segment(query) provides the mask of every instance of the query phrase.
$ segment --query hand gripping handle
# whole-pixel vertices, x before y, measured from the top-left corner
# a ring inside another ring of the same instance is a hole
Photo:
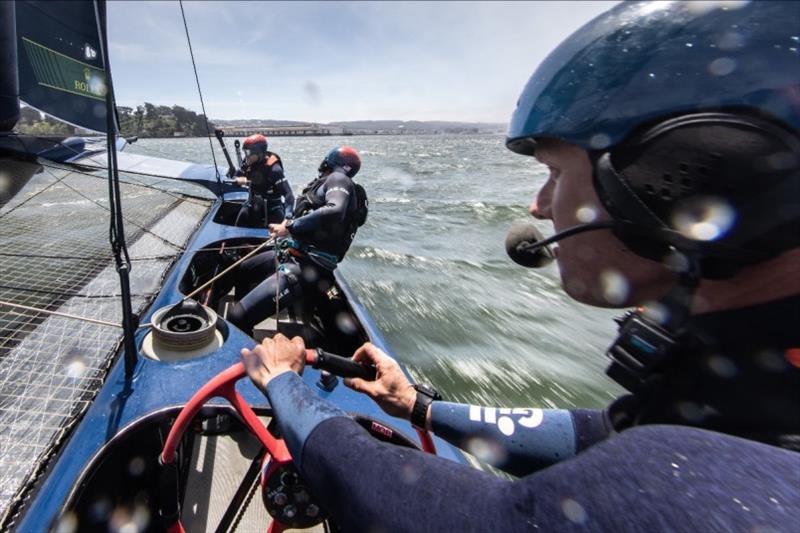
[[[306,349],[306,364],[318,369],[325,370],[340,377],[355,377],[363,379],[367,381],[374,381],[376,378],[376,368],[372,365],[363,365],[349,358],[323,351],[323,349]]]

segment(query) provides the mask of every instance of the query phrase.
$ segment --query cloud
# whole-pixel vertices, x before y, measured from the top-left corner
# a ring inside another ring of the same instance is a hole
[[[564,38],[615,2],[545,2],[222,2],[183,2],[209,115],[218,118],[269,118],[326,121],[377,118],[506,121],[521,89],[535,67]],[[198,101],[179,7],[171,3],[111,2],[109,8],[111,51],[118,97],[133,101],[162,101],[196,108]]]

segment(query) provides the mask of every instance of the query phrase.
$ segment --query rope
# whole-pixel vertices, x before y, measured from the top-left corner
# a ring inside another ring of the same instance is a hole
[[[215,170],[216,177],[221,189],[221,180],[218,169],[208,120],[208,116],[205,107],[194,56],[187,23],[183,6],[182,0],[179,0],[179,3],[183,20],[186,36],[189,49],[195,77],[206,126],[207,134]]]
[[[181,301],[184,301],[195,296],[231,270],[256,253],[268,245],[273,243],[275,239],[272,238],[259,245],[250,252],[235,262],[205,283],[198,287],[193,291],[185,296]]]
[[[14,308],[19,308],[31,311],[64,317],[65,318],[79,320],[92,323],[120,328],[124,327],[120,324],[114,323],[85,317],[38,308],[13,303],[0,300],[0,305],[3,305]]]

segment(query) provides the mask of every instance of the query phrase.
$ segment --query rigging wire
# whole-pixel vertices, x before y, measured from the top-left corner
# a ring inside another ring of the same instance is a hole
[[[179,0],[179,4],[181,12],[192,63],[203,114],[210,148],[214,165],[216,177],[220,188],[220,194],[222,191],[222,184],[217,164],[208,120],[208,116],[205,107],[195,60],[186,18],[183,6],[182,0]]]
[[[98,179],[107,179],[93,174],[76,170],[68,170],[60,167],[48,165],[42,165],[49,175],[53,177],[56,181],[50,184],[41,191],[39,191],[19,204],[18,204],[4,213],[0,214],[0,218],[2,218],[28,202],[33,198],[59,184],[63,185],[79,196],[100,208],[111,212],[113,217],[113,208],[107,207],[93,199],[87,196],[77,189],[68,184],[65,180],[73,173],[86,175]],[[127,218],[123,217],[123,220],[137,228],[143,232],[151,235],[160,240],[165,244],[174,248],[179,252],[185,251],[184,248],[176,244],[148,229],[134,222]],[[68,173],[59,179],[50,169],[64,170]],[[178,195],[174,196],[177,200],[186,201]],[[141,183],[141,186],[147,188],[147,185]],[[130,257],[127,257],[128,263],[130,263]]]
[[[24,142],[25,138],[49,141],[53,141],[52,138],[39,135],[27,134],[23,134],[16,132],[12,132],[7,136],[16,137],[18,142],[30,153],[34,153],[35,151],[27,148]],[[169,180],[177,180],[182,181],[182,179],[171,176],[141,172],[133,170],[122,170],[126,174],[132,174]],[[145,150],[148,155],[152,153],[162,156],[166,159],[173,161],[174,154],[167,153],[149,145]],[[86,150],[79,150],[72,146],[63,143],[64,139],[55,143],[53,148],[58,147],[64,148],[72,152],[77,156],[83,154]],[[107,170],[108,168],[98,164],[94,165],[90,165],[84,164],[83,160],[75,162],[66,162],[63,164],[81,166],[98,170]],[[91,144],[98,142],[91,137],[82,137]],[[93,155],[100,155],[99,153],[95,153],[84,158],[94,162]],[[202,198],[198,196],[186,193],[187,196]],[[43,164],[42,160],[38,160],[38,164]],[[189,161],[190,163],[201,164],[193,161]],[[132,146],[132,142],[127,143]]]
[[[138,186],[158,191],[164,194],[180,200],[189,201],[197,205],[206,205],[210,202],[209,198],[184,192],[177,194],[155,186],[152,184],[148,184],[128,176],[126,181],[122,182],[134,186]],[[109,167],[84,165],[76,164],[76,166],[71,166],[68,171],[74,173],[105,180],[106,178],[91,173],[97,171],[108,170]],[[161,180],[174,180],[195,185],[194,183],[170,176],[161,175],[130,170],[122,170],[123,174],[128,174],[154,178],[161,178]],[[44,164],[40,161],[40,165],[46,168],[58,170],[68,170],[60,166]],[[77,166],[92,169],[92,172],[78,169]]]
[[[159,235],[153,231],[143,226],[131,221],[129,218],[123,216],[122,219],[127,223],[135,227],[143,232],[152,236],[159,240],[163,243],[175,249],[179,252],[185,250],[180,246]],[[107,207],[83,194],[73,187],[64,182],[63,185],[91,203],[95,204],[96,206],[109,211],[113,211]],[[129,266],[132,259],[126,254],[126,260]]]
[[[0,219],[5,217],[29,202],[34,198],[46,192],[56,185],[60,183],[68,177],[68,174],[60,178],[56,178],[56,177],[52,172],[48,172],[49,175],[56,179],[54,182],[49,184],[41,190],[33,194],[32,195],[6,211],[0,214]]]
[[[114,89],[111,66],[109,61],[106,19],[106,5],[95,3],[95,13],[97,26],[100,31],[100,46],[105,73],[106,89],[105,99],[106,107],[106,146],[109,166],[108,175],[109,204],[110,208],[109,239],[114,255],[116,266],[120,281],[122,311],[124,358],[126,384],[131,382],[138,355],[138,350],[135,343],[134,334],[138,320],[132,310],[130,291],[130,274],[131,264],[125,238],[118,170],[116,144],[117,125]]]

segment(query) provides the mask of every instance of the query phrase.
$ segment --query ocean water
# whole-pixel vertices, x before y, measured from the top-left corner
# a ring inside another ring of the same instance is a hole
[[[603,352],[615,334],[614,311],[592,308],[573,301],[561,290],[556,264],[536,270],[516,266],[504,253],[504,238],[511,223],[531,220],[526,208],[547,175],[547,170],[532,159],[506,151],[501,135],[409,135],[295,138],[279,137],[270,139],[270,149],[282,156],[288,179],[296,193],[315,176],[320,161],[331,148],[344,143],[355,147],[362,155],[362,168],[356,179],[368,190],[371,211],[340,268],[371,314],[397,357],[409,367],[416,378],[431,383],[449,400],[503,406],[600,407],[621,391],[603,373],[607,361]],[[141,139],[129,149],[133,152],[210,164],[212,152],[207,139]],[[224,158],[215,140],[217,163],[225,167]],[[546,235],[553,232],[548,223],[536,222]],[[234,139],[226,139],[232,156]]]

